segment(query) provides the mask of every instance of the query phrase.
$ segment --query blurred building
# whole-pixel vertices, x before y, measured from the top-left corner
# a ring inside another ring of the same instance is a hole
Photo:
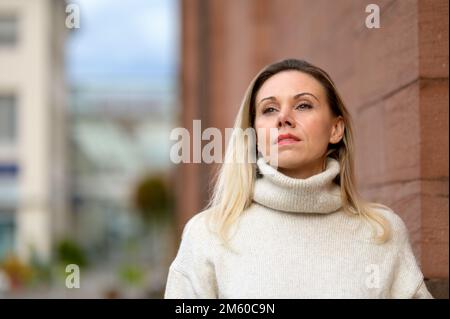
[[[202,128],[216,127],[222,130],[232,126],[243,95],[252,78],[265,65],[284,58],[300,58],[322,67],[334,79],[354,120],[356,144],[356,173],[360,190],[367,199],[388,205],[402,217],[409,229],[415,253],[433,296],[448,297],[448,237],[448,150],[448,0],[379,1],[381,29],[366,28],[366,6],[374,1],[250,0],[183,0],[182,5],[182,75],[181,79],[183,108],[180,125],[192,131],[193,119],[202,119]],[[214,166],[203,164],[182,164],[178,171],[178,237],[188,218],[202,209],[210,196],[209,185]]]
[[[71,127],[70,134],[71,148],[70,152],[71,162],[71,192],[74,227],[77,239],[93,259],[99,259],[119,257],[124,251],[119,247],[128,237],[140,235],[140,220],[132,201],[133,193],[141,180],[150,175],[168,175],[171,168],[168,158],[170,142],[167,137],[173,124],[173,116],[170,111],[174,109],[175,99],[171,93],[173,89],[169,83],[132,83],[125,80],[119,85],[106,82],[72,85],[70,97],[70,117]],[[155,255],[159,252],[147,249],[147,253]]]
[[[68,30],[65,26],[65,1],[55,0],[1,0],[0,5],[0,260],[9,252],[14,252],[24,259],[29,259],[33,253],[44,261],[51,259],[52,245],[58,237],[64,234],[67,221],[66,140],[64,62],[64,44]]]

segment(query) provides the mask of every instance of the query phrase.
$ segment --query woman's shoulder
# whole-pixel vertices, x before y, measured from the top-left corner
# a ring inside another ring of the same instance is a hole
[[[212,245],[212,240],[210,235],[207,230],[205,223],[205,218],[207,214],[204,212],[200,212],[190,217],[185,224],[182,233],[177,254],[171,265],[171,268],[175,269],[182,273],[189,274],[196,265],[213,260],[214,252]]]
[[[371,203],[372,209],[383,217],[386,221],[389,227],[391,235],[392,240],[397,243],[401,243],[409,237],[408,229],[404,220],[398,213],[388,206],[383,204],[377,203]]]
[[[210,210],[204,210],[195,214],[188,219],[184,227],[182,234],[182,239],[188,238],[193,239],[204,239],[211,236],[211,232],[208,226],[209,219],[211,214]]]

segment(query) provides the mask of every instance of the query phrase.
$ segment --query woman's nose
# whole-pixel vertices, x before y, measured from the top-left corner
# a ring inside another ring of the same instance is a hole
[[[295,127],[295,122],[291,115],[289,111],[283,111],[279,113],[278,122],[278,127],[282,127],[286,125],[288,126]]]

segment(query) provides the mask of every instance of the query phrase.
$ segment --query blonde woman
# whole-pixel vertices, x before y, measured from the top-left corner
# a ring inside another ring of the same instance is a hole
[[[267,66],[254,79],[247,90],[236,119],[233,132],[216,182],[213,196],[205,210],[193,216],[186,224],[178,252],[169,269],[164,298],[416,298],[433,298],[426,288],[423,277],[412,250],[407,229],[401,218],[385,205],[363,201],[355,187],[354,171],[354,147],[351,118],[332,80],[325,71],[305,61],[288,59]],[[258,155],[256,160],[236,161],[241,154],[251,154],[252,149]],[[246,138],[243,134],[249,127],[256,131],[256,139]],[[277,151],[276,165],[272,165],[273,153],[269,153],[275,144]]]

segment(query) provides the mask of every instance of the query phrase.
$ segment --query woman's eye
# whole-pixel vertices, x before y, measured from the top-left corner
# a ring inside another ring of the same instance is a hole
[[[268,113],[270,113],[274,111],[276,109],[272,107],[270,107],[266,108],[263,112],[263,114]]]
[[[298,109],[298,108],[301,109],[310,109],[313,107],[309,104],[303,103],[295,107]]]

